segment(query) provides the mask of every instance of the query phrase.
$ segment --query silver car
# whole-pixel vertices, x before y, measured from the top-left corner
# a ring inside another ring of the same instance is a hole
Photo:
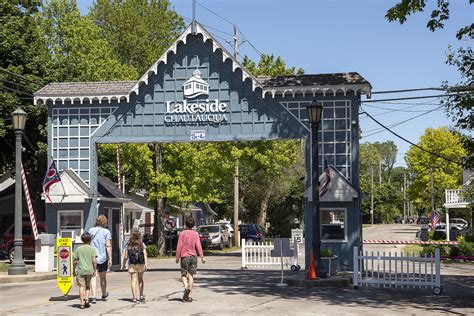
[[[224,224],[210,224],[208,225],[203,225],[198,227],[197,232],[201,235],[208,235],[209,243],[209,247],[216,247],[221,250],[223,250],[224,246],[231,247],[231,241],[229,233]]]

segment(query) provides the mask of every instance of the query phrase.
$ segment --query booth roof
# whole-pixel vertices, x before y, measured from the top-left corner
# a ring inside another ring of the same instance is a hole
[[[371,84],[357,72],[350,72],[348,73],[340,73],[318,74],[296,75],[279,76],[275,77],[266,76],[258,77],[258,79],[264,87],[282,87],[305,86],[305,87],[318,86],[333,85],[331,86],[340,85]]]

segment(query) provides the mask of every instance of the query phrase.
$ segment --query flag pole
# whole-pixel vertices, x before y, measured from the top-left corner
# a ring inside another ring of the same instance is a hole
[[[63,191],[63,198],[66,194],[66,191],[62,182],[63,181],[59,181],[61,184]],[[52,155],[51,158],[53,161],[54,163],[54,159]],[[58,175],[60,178],[62,177],[58,174]],[[59,173],[59,170],[58,171]]]

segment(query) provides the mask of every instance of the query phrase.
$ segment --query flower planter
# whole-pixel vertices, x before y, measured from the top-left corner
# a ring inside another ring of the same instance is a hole
[[[338,263],[338,257],[335,255],[331,256],[333,257],[321,257],[322,264],[328,276],[334,275],[337,271]]]

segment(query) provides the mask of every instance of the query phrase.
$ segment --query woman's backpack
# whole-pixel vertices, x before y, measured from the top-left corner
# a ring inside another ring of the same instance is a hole
[[[134,246],[129,249],[128,250],[128,256],[131,264],[144,264],[145,262],[143,246]]]

